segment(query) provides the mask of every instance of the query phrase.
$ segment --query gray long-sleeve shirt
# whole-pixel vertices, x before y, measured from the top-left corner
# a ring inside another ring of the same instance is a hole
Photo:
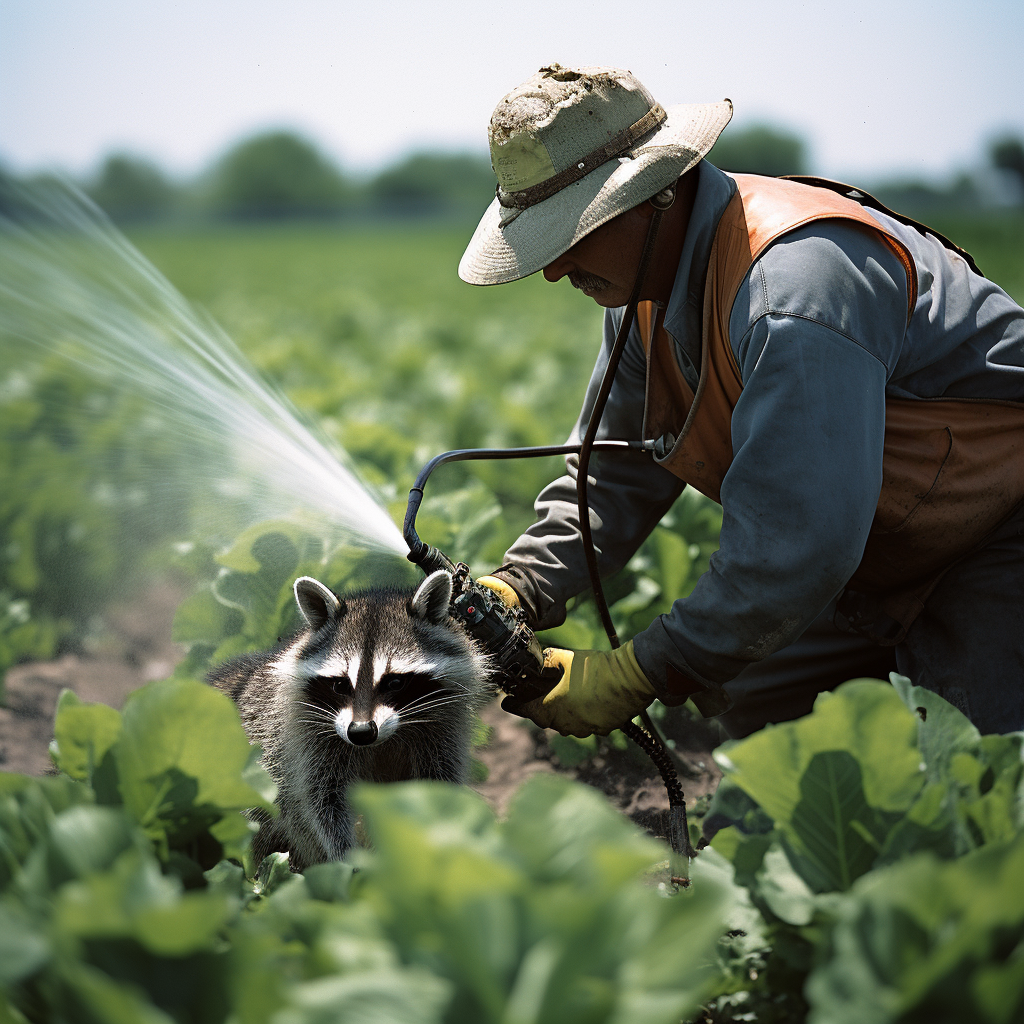
[[[793,642],[843,587],[860,562],[881,489],[885,395],[904,398],[967,397],[1024,401],[1024,310],[935,239],[871,209],[872,217],[907,244],[917,263],[919,298],[908,326],[906,273],[897,258],[877,237],[843,221],[820,221],[785,235],[756,260],[736,297],[730,317],[730,339],[744,383],[731,423],[733,459],[722,485],[723,523],[719,549],[693,591],[633,639],[637,660],[657,688],[664,688],[667,665],[705,683],[724,684],[746,666]],[[682,481],[652,462],[627,455],[594,454],[590,466],[591,523],[603,576],[622,567],[682,491]],[[567,473],[544,489],[535,503],[538,519],[509,549],[506,559],[528,571],[527,596],[542,629],[563,622],[567,600],[590,586],[578,530],[574,457],[568,459]],[[698,167],[698,188],[663,326],[673,339],[678,363],[694,391],[699,376],[704,282],[714,232],[736,188],[732,178],[704,161]],[[602,420],[599,438],[641,438],[647,361],[634,324]],[[622,308],[606,312],[602,346],[571,441],[579,441],[586,427],[622,314]]]

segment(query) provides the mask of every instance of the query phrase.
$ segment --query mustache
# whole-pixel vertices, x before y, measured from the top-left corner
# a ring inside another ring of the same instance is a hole
[[[609,281],[597,275],[580,271],[572,271],[567,275],[570,283],[575,288],[592,292],[597,292],[602,291],[610,287]]]

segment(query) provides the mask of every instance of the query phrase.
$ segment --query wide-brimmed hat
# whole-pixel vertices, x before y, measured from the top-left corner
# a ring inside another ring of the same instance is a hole
[[[483,285],[505,283],[527,276],[546,266],[592,230],[666,188],[707,154],[732,116],[732,101],[662,107],[629,71],[603,67],[566,68],[554,63],[542,69],[499,101],[488,127],[492,165],[498,180],[497,196],[483,216],[460,262],[459,276],[468,283]]]

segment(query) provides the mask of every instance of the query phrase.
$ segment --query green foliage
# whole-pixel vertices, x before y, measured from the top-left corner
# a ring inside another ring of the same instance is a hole
[[[161,415],[111,384],[76,373],[72,352],[35,359],[16,338],[0,332],[0,473],[5,483],[0,495],[0,682],[7,667],[27,658],[51,658],[60,642],[86,633],[90,619],[115,596],[126,597],[139,566],[151,560],[156,544],[187,519],[188,450],[167,433]]]
[[[197,682],[173,680],[149,685],[129,702],[124,715],[65,697],[58,713],[55,758],[68,775],[40,780],[0,774],[0,988],[12,1019],[93,1021],[306,1022],[338,1020],[404,1022],[675,1022],[697,1009],[710,981],[713,955],[731,896],[719,873],[697,871],[693,890],[674,899],[638,880],[639,873],[664,857],[664,847],[641,836],[593,791],[554,777],[535,777],[517,796],[506,820],[500,823],[477,795],[432,782],[361,788],[354,796],[375,848],[358,854],[359,872],[348,863],[326,864],[292,876],[282,855],[272,855],[248,880],[239,866],[210,852],[245,856],[241,805],[267,806],[253,788],[248,745],[228,699]]]
[[[1009,1024],[1024,1017],[1024,886],[1024,834],[1019,833],[1007,843],[985,847],[949,863],[929,854],[919,854],[863,878],[834,909],[836,923],[830,937],[828,960],[812,974],[806,991],[814,1009],[808,1019],[814,1024],[872,1024],[906,1019],[971,1021]]]
[[[225,154],[213,170],[208,201],[211,211],[216,215],[231,218],[279,218],[289,216],[317,216],[340,212],[349,197],[350,188],[339,172],[320,152],[314,144],[290,132],[274,131],[252,137],[239,143]]]
[[[1011,1024],[1024,1009],[1024,902],[1018,882],[1024,867],[1024,735],[980,736],[958,710],[896,676],[893,685],[855,680],[820,698],[812,714],[729,745],[719,757],[726,775],[705,821],[724,826],[693,866],[691,889],[675,896],[639,876],[664,859],[665,847],[639,834],[595,792],[553,775],[535,775],[517,794],[503,822],[467,789],[427,782],[359,787],[352,796],[374,848],[293,876],[283,854],[248,864],[245,807],[269,807],[274,795],[227,697],[188,678],[153,683],[131,697],[123,714],[64,695],[58,708],[53,755],[62,775],[41,780],[0,774],[0,987],[13,1020],[314,1022],[331,1020],[459,1022],[678,1022],[700,1011],[707,1020],[889,1022],[949,1019]],[[232,558],[244,573],[263,533]]]
[[[966,211],[974,215],[970,219],[988,220],[984,214],[978,214],[984,201],[973,178],[967,174],[959,174],[946,184],[939,185],[923,179],[895,180],[886,181],[872,187],[871,191],[885,204],[895,211],[924,220],[930,225],[934,219],[960,214]],[[1000,219],[1001,213],[991,218],[996,220]]]
[[[174,628],[191,653],[175,679],[145,688],[119,713],[64,696],[57,717],[54,755],[63,776],[38,780],[0,778],[0,1020],[301,1022],[326,1020],[677,1020],[709,997],[713,1019],[839,1020],[844,999],[866,1020],[941,1019],[946,1004],[963,1020],[1010,1021],[1019,1017],[1020,918],[1011,885],[1020,872],[1022,738],[985,736],[927,691],[860,681],[822,699],[811,716],[730,746],[725,780],[705,821],[722,829],[694,867],[694,889],[673,899],[628,880],[639,864],[662,857],[591,794],[557,782],[534,781],[502,825],[470,794],[425,785],[366,791],[359,798],[376,849],[359,863],[318,866],[295,878],[279,856],[243,872],[248,826],[238,810],[270,800],[229,701],[193,680],[211,660],[270,644],[296,626],[290,582],[306,573],[342,590],[418,578],[405,562],[331,548],[285,523],[262,523],[233,541],[193,538],[181,560],[204,584],[179,610]],[[323,232],[286,229],[140,235],[144,247],[191,298],[205,304],[297,404],[316,413],[385,495],[397,520],[417,469],[439,450],[462,446],[544,443],[566,436],[572,424],[599,339],[599,311],[568,288],[551,288],[536,278],[493,291],[463,287],[453,273],[466,238],[453,232]],[[42,656],[62,637],[83,634],[89,617],[166,538],[176,517],[147,467],[187,472],[165,432],[113,389],[92,388],[54,365],[31,371],[9,359],[0,391],[0,463],[8,485],[0,497],[0,657]],[[505,545],[532,519],[531,499],[560,466],[551,461],[444,467],[431,480],[419,523],[423,537],[483,571],[500,563]],[[716,546],[721,510],[686,493],[609,590],[616,624],[629,636],[690,591]],[[981,226],[973,250],[987,270],[998,257],[1018,277],[1023,265],[1008,228]],[[548,641],[592,647],[602,634],[585,601]],[[562,759],[582,753],[566,739]]]
[[[727,128],[708,154],[710,162],[726,171],[760,174],[776,176],[807,173],[806,147],[802,139],[794,134],[768,125],[757,124],[744,128],[731,130]]]
[[[178,198],[176,189],[157,166],[146,160],[123,153],[116,153],[107,157],[94,181],[87,190],[91,198],[116,222],[125,223],[153,220],[168,216],[175,208]]]
[[[1007,135],[994,140],[990,146],[989,151],[992,162],[995,167],[1011,172],[1017,177],[1022,188],[1024,188],[1024,141],[1018,136]]]
[[[1024,234],[1024,212],[1005,210],[995,214],[968,216],[939,215],[929,219],[929,223],[970,253],[987,277],[995,281],[1020,303],[1024,300],[1024,248],[1019,243]]]
[[[494,196],[495,176],[487,160],[473,155],[424,152],[410,155],[395,165],[384,170],[371,181],[368,187],[369,197],[384,213],[415,215],[461,214],[467,217],[479,216]]]
[[[892,687],[874,680],[852,681],[819,698],[811,715],[726,745],[716,755],[726,775],[706,818],[715,852],[725,858],[761,916],[762,948],[731,951],[718,1008],[760,1006],[767,1020],[775,1009],[803,1016],[806,997],[812,1021],[1015,1020],[1024,1008],[1024,905],[1010,880],[1024,857],[1024,735],[981,736],[961,713],[932,693],[894,675]],[[761,968],[755,986],[745,982],[754,961]]]
[[[101,704],[84,704],[70,690],[63,693],[58,706],[52,754],[56,766],[68,777],[90,787],[101,805],[121,808],[125,816],[148,837],[164,864],[176,863],[186,856],[210,868],[222,855],[242,857],[251,829],[239,812],[252,807],[270,808],[274,790],[241,729],[236,707],[224,694],[194,680],[180,678],[148,685],[132,693],[122,714]]]

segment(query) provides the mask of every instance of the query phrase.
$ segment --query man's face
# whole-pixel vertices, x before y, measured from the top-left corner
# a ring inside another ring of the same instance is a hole
[[[632,289],[649,219],[642,207],[627,211],[591,232],[543,269],[545,280],[553,282],[567,276],[570,283],[603,307],[614,308],[627,304]]]

